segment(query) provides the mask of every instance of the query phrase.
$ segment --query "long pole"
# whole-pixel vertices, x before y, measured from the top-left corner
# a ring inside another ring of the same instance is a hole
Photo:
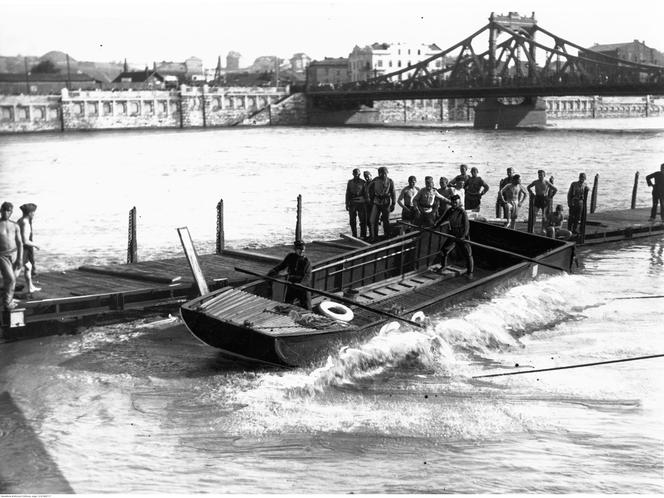
[[[425,328],[425,326],[421,323],[406,319],[392,313],[380,310],[374,308],[334,294],[307,286],[260,274],[243,268],[235,267],[235,271],[247,274],[266,280],[294,287],[330,298],[348,305],[363,309],[381,315],[395,319],[419,328]]]
[[[664,357],[664,354],[653,355],[613,360],[588,363],[564,366],[529,370],[525,371],[509,372],[473,376],[473,378],[484,378],[504,376],[517,375],[560,370],[577,368],[601,365],[633,361]]]
[[[635,174],[634,180],[634,184],[632,192],[631,205],[631,209],[635,209],[636,207],[637,194],[638,188],[639,173],[638,170]]]
[[[427,227],[422,227],[410,224],[410,223],[399,221],[398,223],[408,226],[417,230],[423,230],[443,236],[459,242],[466,243],[472,246],[478,247],[496,252],[507,255],[554,269],[565,272],[568,271],[563,268],[558,266],[543,262],[539,260],[517,253],[472,241],[467,239],[462,239],[446,233],[431,229]]]
[[[302,197],[300,193],[297,198],[296,219],[295,240],[302,240]]]

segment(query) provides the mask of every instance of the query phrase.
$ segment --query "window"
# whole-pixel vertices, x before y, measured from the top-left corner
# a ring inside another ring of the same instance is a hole
[[[97,102],[88,102],[87,105],[87,112],[89,116],[97,116],[98,114],[98,106]]]
[[[401,51],[402,50],[398,49],[398,55],[401,55]]]
[[[125,101],[117,101],[116,104],[117,114],[122,115],[126,115],[127,113],[127,102]]]
[[[76,116],[82,116],[84,113],[84,106],[83,102],[74,102],[72,106],[72,113]]]
[[[391,59],[389,62],[389,67],[393,67],[393,62]]]
[[[420,55],[421,55],[421,51],[422,50],[418,49],[417,54]]]
[[[383,65],[383,61],[382,60],[378,60],[376,64],[376,67],[381,67],[382,69]]]
[[[133,116],[135,116],[139,114],[140,112],[140,106],[138,102],[137,101],[134,101],[130,102],[130,114]]]
[[[0,107],[0,119],[4,121],[12,121],[13,119],[13,107],[9,106],[4,106]]]
[[[166,101],[161,100],[159,101],[158,102],[158,112],[161,114],[167,114],[168,112],[168,102]]]
[[[145,114],[150,115],[152,115],[154,112],[154,105],[153,101],[145,101],[144,103],[143,101],[144,110]]]
[[[401,60],[398,60],[398,62],[397,67],[401,67]]]
[[[59,116],[57,107],[49,107],[48,112],[48,119],[53,120],[59,119],[58,118]]]
[[[29,108],[24,106],[17,106],[16,108],[17,116],[17,120],[28,120],[29,118]]]
[[[107,116],[112,115],[112,103],[108,101],[104,101],[102,105],[103,113],[104,116]]]
[[[35,120],[41,120],[45,118],[45,108],[41,106],[35,106],[37,107],[33,107],[33,114],[32,118]]]
[[[412,54],[411,53],[411,51],[409,48],[408,50],[408,55]]]

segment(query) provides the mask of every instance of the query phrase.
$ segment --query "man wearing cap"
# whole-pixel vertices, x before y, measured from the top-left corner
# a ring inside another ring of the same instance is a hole
[[[20,206],[23,216],[19,219],[17,223],[20,229],[23,246],[23,264],[26,282],[28,286],[28,293],[40,292],[41,288],[35,286],[33,282],[34,270],[34,250],[39,250],[39,248],[33,241],[32,223],[37,206],[31,202]]]
[[[459,195],[455,194],[450,198],[452,205],[446,212],[440,220],[436,223],[436,227],[442,227],[447,226],[447,232],[461,241],[446,237],[440,249],[442,260],[441,273],[447,266],[447,261],[449,255],[455,247],[464,254],[467,266],[467,275],[472,277],[474,270],[474,262],[470,245],[463,241],[469,238],[469,220],[465,211],[461,206],[461,199]]]
[[[362,179],[360,169],[356,168],[352,171],[353,178],[348,181],[346,193],[346,209],[349,213],[349,219],[352,236],[357,238],[357,220],[359,217],[360,231],[360,235],[362,239],[366,238],[366,204],[368,200],[367,186],[366,181]]]
[[[16,281],[16,273],[21,269],[23,258],[23,246],[18,225],[9,219],[13,211],[13,205],[9,202],[3,202],[0,206],[0,274],[2,277],[3,283],[0,296],[2,306],[6,309],[14,309],[17,305],[13,298]]]
[[[296,240],[294,244],[294,251],[288,254],[283,261],[269,271],[267,276],[277,276],[282,270],[287,269],[287,273],[286,280],[289,282],[309,286],[311,281],[311,264],[308,258],[304,256],[305,246],[304,241]],[[286,290],[284,302],[294,304],[296,300],[298,305],[309,310],[311,309],[311,296],[310,292],[300,288],[288,285]]]

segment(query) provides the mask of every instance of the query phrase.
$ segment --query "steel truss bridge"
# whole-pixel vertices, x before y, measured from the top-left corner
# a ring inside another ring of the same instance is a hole
[[[513,13],[506,16],[496,16],[492,13],[487,24],[464,40],[431,57],[396,71],[359,82],[349,83],[335,89],[330,85],[307,89],[307,93],[317,107],[340,108],[362,104],[372,105],[373,100],[401,100],[414,99],[516,97],[595,95],[617,96],[664,95],[664,67],[622,60],[589,50],[562,38],[538,26],[534,17],[523,17]]]

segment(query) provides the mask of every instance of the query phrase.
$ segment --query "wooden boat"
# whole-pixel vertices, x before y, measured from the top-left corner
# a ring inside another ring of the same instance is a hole
[[[465,275],[465,269],[454,267],[441,273],[431,270],[445,237],[441,233],[414,231],[319,262],[313,267],[311,287],[348,304],[353,313],[353,320],[345,322],[280,301],[285,286],[259,280],[237,288],[223,288],[187,302],[181,308],[182,318],[192,334],[206,344],[220,349],[224,355],[237,359],[283,366],[302,366],[321,361],[344,345],[365,340],[393,320],[381,313],[387,313],[409,320],[418,310],[428,314],[445,312],[450,306],[473,298],[486,297],[493,288],[519,280],[532,279],[541,275],[571,270],[574,254],[574,244],[471,220],[470,234],[476,269],[472,279]],[[324,300],[335,300],[313,295],[314,306]]]

